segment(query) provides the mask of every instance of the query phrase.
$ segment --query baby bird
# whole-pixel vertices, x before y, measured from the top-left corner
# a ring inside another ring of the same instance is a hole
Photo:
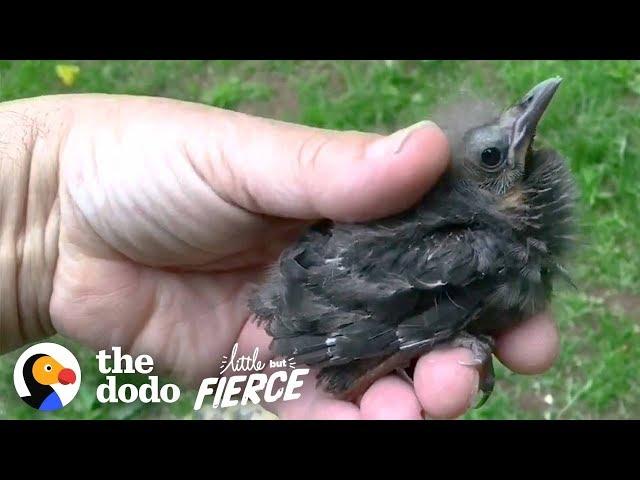
[[[560,262],[564,253],[572,247],[574,181],[564,158],[554,150],[533,150],[533,142],[538,124],[560,84],[561,78],[551,78],[537,85],[517,103],[499,115],[467,110],[440,124],[450,140],[451,166],[435,187],[412,208],[400,214],[377,221],[360,224],[322,222],[311,228],[298,242],[285,250],[265,281],[250,300],[249,306],[272,338],[271,350],[276,354],[319,369],[318,384],[339,398],[354,400],[379,377],[406,367],[417,357],[439,346],[469,347],[474,358],[470,364],[483,372],[480,388],[485,402],[494,388],[493,361],[494,333],[544,309],[552,292],[552,281],[556,276],[569,277]]]

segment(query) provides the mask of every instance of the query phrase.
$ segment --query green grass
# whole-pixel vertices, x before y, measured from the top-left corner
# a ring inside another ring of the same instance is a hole
[[[55,75],[55,62],[0,62],[0,100],[56,93],[97,92],[168,96],[321,127],[388,132],[429,116],[435,106],[465,88],[509,102],[544,78],[560,74],[565,80],[540,129],[540,140],[557,148],[568,157],[581,189],[581,246],[571,266],[579,291],[561,290],[553,303],[562,333],[562,351],[557,365],[547,374],[524,378],[498,366],[496,391],[484,408],[470,412],[466,418],[640,418],[640,274],[640,62],[608,61],[460,62],[456,61],[294,62],[281,61],[153,62],[74,62],[82,68],[73,88],[64,87]],[[107,418],[190,417],[193,393],[183,394],[185,400],[171,407],[148,408],[139,404],[104,407],[95,401],[94,389],[98,381],[93,353],[73,345],[73,352],[80,352],[84,375],[80,397],[63,410],[46,418]],[[34,418],[34,412],[16,397],[10,376],[18,351],[0,359],[0,418]]]

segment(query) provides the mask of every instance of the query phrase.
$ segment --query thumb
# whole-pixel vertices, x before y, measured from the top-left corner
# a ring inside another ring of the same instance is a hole
[[[213,171],[217,171],[214,188],[226,200],[252,212],[301,219],[328,218],[339,221],[363,221],[396,213],[410,207],[435,183],[448,164],[449,150],[445,135],[434,122],[423,121],[388,136],[355,132],[338,132],[285,123],[214,109],[215,122],[201,122],[209,141],[198,143],[209,152],[201,152],[212,164]],[[211,150],[217,150],[217,155],[211,155]]]

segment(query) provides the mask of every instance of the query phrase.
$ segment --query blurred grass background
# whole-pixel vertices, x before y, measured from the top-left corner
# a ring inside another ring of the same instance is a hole
[[[565,80],[539,130],[540,140],[557,148],[569,159],[581,191],[582,245],[570,267],[579,291],[561,288],[552,304],[562,332],[562,355],[549,373],[531,377],[516,376],[499,366],[496,391],[484,408],[470,412],[465,419],[569,419],[640,418],[640,61],[112,61],[71,62],[79,71],[67,71],[67,86],[55,65],[68,62],[40,61],[0,61],[0,101],[54,93],[93,92],[166,96],[327,128],[389,132],[429,116],[434,107],[462,89],[494,96],[508,104],[539,81],[559,74]],[[72,347],[83,367],[83,385],[77,398],[61,411],[47,414],[36,413],[16,396],[12,380],[14,362],[22,350],[0,358],[0,418],[193,418],[194,392],[183,392],[182,400],[174,405],[150,407],[139,403],[103,406],[95,400],[95,389],[101,380],[93,353],[65,340],[55,339]],[[216,412],[216,416],[240,418],[252,417],[253,411]],[[140,383],[141,379],[132,375],[130,381]]]

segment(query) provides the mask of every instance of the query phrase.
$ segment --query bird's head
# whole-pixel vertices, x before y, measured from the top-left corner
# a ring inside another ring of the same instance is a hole
[[[504,195],[523,177],[535,134],[537,126],[561,82],[559,76],[545,80],[532,89],[517,103],[496,117],[484,119],[484,123],[469,127],[460,133],[452,146],[453,169],[458,177],[499,195]],[[473,115],[470,115],[465,122],[473,122]]]
[[[48,355],[38,354],[32,363],[31,369],[31,373],[34,379],[41,385],[52,385],[60,383],[64,385],[74,383],[76,379],[76,376],[74,371],[68,368],[66,368],[52,357]]]

